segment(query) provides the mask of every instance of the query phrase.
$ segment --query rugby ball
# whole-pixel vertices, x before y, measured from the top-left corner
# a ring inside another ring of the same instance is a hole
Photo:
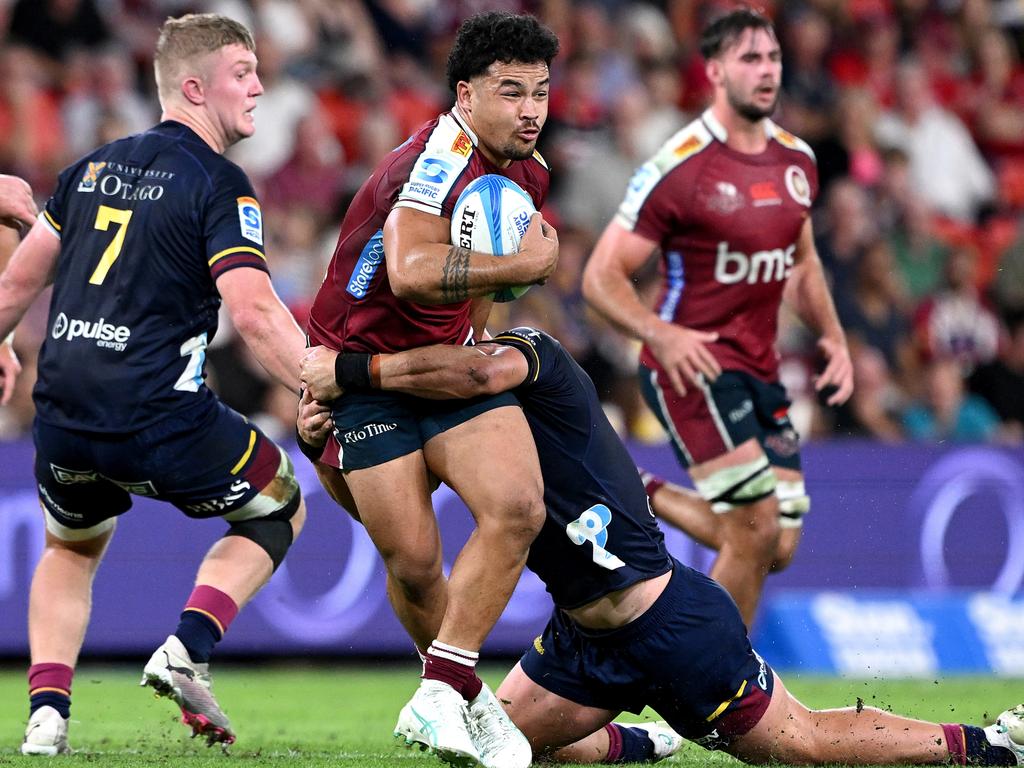
[[[471,181],[458,197],[452,214],[451,225],[451,240],[453,244],[479,252],[499,256],[517,253],[522,238],[536,209],[528,193],[512,180],[498,174],[485,174]],[[496,302],[506,302],[522,296],[531,287],[527,285],[501,289],[493,295]]]

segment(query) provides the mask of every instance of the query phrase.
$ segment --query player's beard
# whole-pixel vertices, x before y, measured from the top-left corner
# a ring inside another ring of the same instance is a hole
[[[535,142],[526,143],[513,139],[506,143],[502,148],[502,153],[508,160],[517,161],[525,160],[533,156]]]
[[[770,105],[764,108],[758,106],[752,101],[744,101],[727,83],[726,90],[727,99],[731,107],[742,117],[752,123],[755,123],[773,114],[778,104],[781,93],[781,90],[776,90],[775,96]]]

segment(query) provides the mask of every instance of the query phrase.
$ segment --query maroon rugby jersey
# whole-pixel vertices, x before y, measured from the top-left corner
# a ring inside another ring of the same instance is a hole
[[[496,168],[477,148],[477,138],[455,109],[424,125],[416,134],[386,156],[357,192],[343,220],[337,246],[309,315],[308,332],[310,343],[344,351],[391,352],[437,343],[463,344],[471,339],[470,300],[448,305],[424,305],[397,298],[391,291],[382,244],[382,226],[393,207],[407,207],[449,219],[459,194],[473,179],[488,173],[499,173],[513,180],[527,191],[539,211],[548,192],[549,176],[547,165],[538,153],[523,161],[514,161],[505,169]]]
[[[727,147],[725,129],[709,110],[668,141],[653,157],[636,171],[615,219],[624,227],[661,245],[663,285],[655,308],[661,318],[686,327],[719,333],[719,340],[707,346],[724,369],[742,370],[769,382],[777,377],[778,358],[775,345],[782,292],[793,265],[796,244],[818,187],[814,153],[803,141],[765,120],[769,142],[765,151],[751,156]],[[645,366],[656,370],[661,368],[646,345],[640,359]]]

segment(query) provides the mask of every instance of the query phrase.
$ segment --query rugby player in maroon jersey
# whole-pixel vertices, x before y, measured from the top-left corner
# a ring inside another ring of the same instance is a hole
[[[414,698],[403,708],[394,732],[460,764],[481,759],[488,766],[526,766],[530,760],[530,747],[474,672],[479,650],[510,597],[544,517],[540,469],[528,427],[515,398],[508,394],[440,404],[390,392],[352,391],[331,402],[337,448],[323,455],[322,462],[343,471],[367,530],[385,562],[390,603],[424,658],[424,677]],[[557,261],[557,235],[538,215],[534,217],[517,253],[503,257],[474,252],[450,242],[451,213],[458,196],[469,182],[486,173],[502,174],[524,187],[539,211],[548,192],[548,168],[534,146],[548,114],[549,64],[558,51],[558,39],[532,16],[492,12],[468,18],[460,28],[448,60],[448,78],[456,103],[383,159],[357,193],[343,221],[337,247],[310,313],[309,342],[339,352],[393,352],[430,344],[468,344],[481,337],[495,290],[541,282],[551,274]],[[461,495],[478,525],[444,579],[440,538],[430,499],[432,477],[439,478]],[[364,369],[341,372],[368,384],[370,372]],[[485,739],[470,737],[491,730]]]
[[[853,377],[845,335],[838,320],[815,247],[809,213],[818,185],[814,154],[805,143],[769,120],[778,100],[781,77],[781,52],[771,22],[753,10],[740,8],[714,21],[702,34],[701,49],[714,93],[710,108],[674,136],[635,173],[621,207],[600,238],[583,276],[583,293],[590,304],[616,326],[643,342],[640,376],[645,399],[665,426],[681,464],[687,468],[699,495],[673,494],[673,504],[654,504],[662,517],[719,549],[711,573],[734,597],[748,626],[754,618],[766,574],[786,566],[794,554],[809,505],[800,464],[799,439],[788,417],[789,401],[779,379],[776,340],[780,305],[784,300],[819,337],[818,347],[826,363],[814,384],[830,405],[841,404],[852,394]],[[641,302],[630,277],[656,250],[660,251],[663,286],[653,310]]]

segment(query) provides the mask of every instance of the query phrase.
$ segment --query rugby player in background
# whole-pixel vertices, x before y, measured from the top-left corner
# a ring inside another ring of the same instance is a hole
[[[530,762],[529,748],[474,670],[482,644],[507,603],[544,516],[540,471],[527,424],[514,398],[507,394],[431,404],[395,392],[351,391],[331,404],[340,442],[323,461],[343,470],[367,531],[385,563],[390,604],[424,659],[423,678],[412,700],[400,712],[396,730],[449,760],[524,768]],[[548,114],[549,66],[559,47],[555,35],[531,16],[488,11],[467,19],[460,27],[448,59],[447,76],[456,103],[386,156],[357,192],[342,223],[336,249],[311,310],[308,327],[310,342],[345,352],[391,352],[435,343],[463,345],[481,336],[495,290],[544,281],[555,268],[558,250],[555,232],[535,215],[516,255],[504,258],[470,251],[450,242],[451,213],[459,194],[473,179],[491,172],[515,180],[541,209],[548,190],[549,170],[534,146]],[[430,474],[446,482],[466,503],[478,524],[444,580],[440,539],[430,497]],[[365,379],[367,370],[349,369],[347,375]],[[490,471],[500,459],[502,472]]]
[[[192,518],[222,517],[230,527],[204,558],[176,629],[146,663],[142,683],[175,700],[186,724],[210,743],[230,744],[236,736],[212,693],[207,661],[238,611],[270,577],[302,526],[306,513],[288,456],[253,425],[220,402],[204,383],[205,349],[215,333],[222,299],[237,329],[259,361],[276,380],[298,393],[298,366],[306,339],[271,285],[264,256],[261,211],[245,173],[221,155],[226,148],[254,132],[253,110],[262,91],[252,37],[245,27],[225,17],[207,14],[168,19],[161,29],[154,61],[163,122],[146,132],[108,143],[61,172],[54,194],[0,277],[0,333],[11,331],[40,291],[53,282],[47,337],[39,354],[33,435],[36,452],[35,472],[46,529],[45,547],[34,574],[29,601],[30,716],[21,752],[46,755],[66,753],[73,673],[90,615],[92,582],[119,516],[130,508],[132,494],[168,501]]]
[[[845,335],[840,326],[815,247],[809,210],[817,190],[816,163],[810,147],[769,120],[777,104],[781,79],[781,51],[770,21],[746,7],[717,19],[702,34],[700,46],[714,91],[712,105],[635,172],[616,217],[607,225],[584,271],[583,293],[590,305],[620,329],[642,341],[640,377],[644,397],[667,431],[680,462],[686,467],[700,496],[675,495],[668,520],[719,551],[710,573],[733,595],[748,626],[753,622],[767,573],[785,568],[796,551],[804,518],[810,507],[800,463],[799,438],[789,419],[787,394],[779,379],[776,341],[780,303],[784,300],[819,337],[818,346],[826,365],[814,384],[832,406],[844,402],[853,391],[853,376]],[[661,254],[662,289],[654,310],[642,303],[630,277],[658,249]]]
[[[718,584],[668,555],[635,465],[604,413],[592,381],[555,339],[532,328],[515,328],[472,348],[437,346],[375,357],[376,387],[426,398],[466,398],[511,390],[521,402],[544,469],[546,520],[530,551],[528,566],[542,579],[556,606],[548,625],[496,691],[516,726],[528,737],[535,754],[562,761],[607,763],[657,761],[680,749],[683,736],[709,749],[720,749],[751,764],[931,764],[1016,765],[1024,762],[1024,705],[1004,713],[988,728],[913,720],[868,706],[813,711],[801,704],[751,646],[735,603]],[[299,437],[314,447],[331,441],[330,409],[312,398],[336,396],[335,354],[320,347],[306,354],[301,378],[308,387],[298,417]],[[327,491],[358,519],[341,471],[320,464],[317,471]],[[649,705],[672,727],[612,723],[621,710],[639,713]],[[354,355],[347,361],[367,365],[369,355]]]

